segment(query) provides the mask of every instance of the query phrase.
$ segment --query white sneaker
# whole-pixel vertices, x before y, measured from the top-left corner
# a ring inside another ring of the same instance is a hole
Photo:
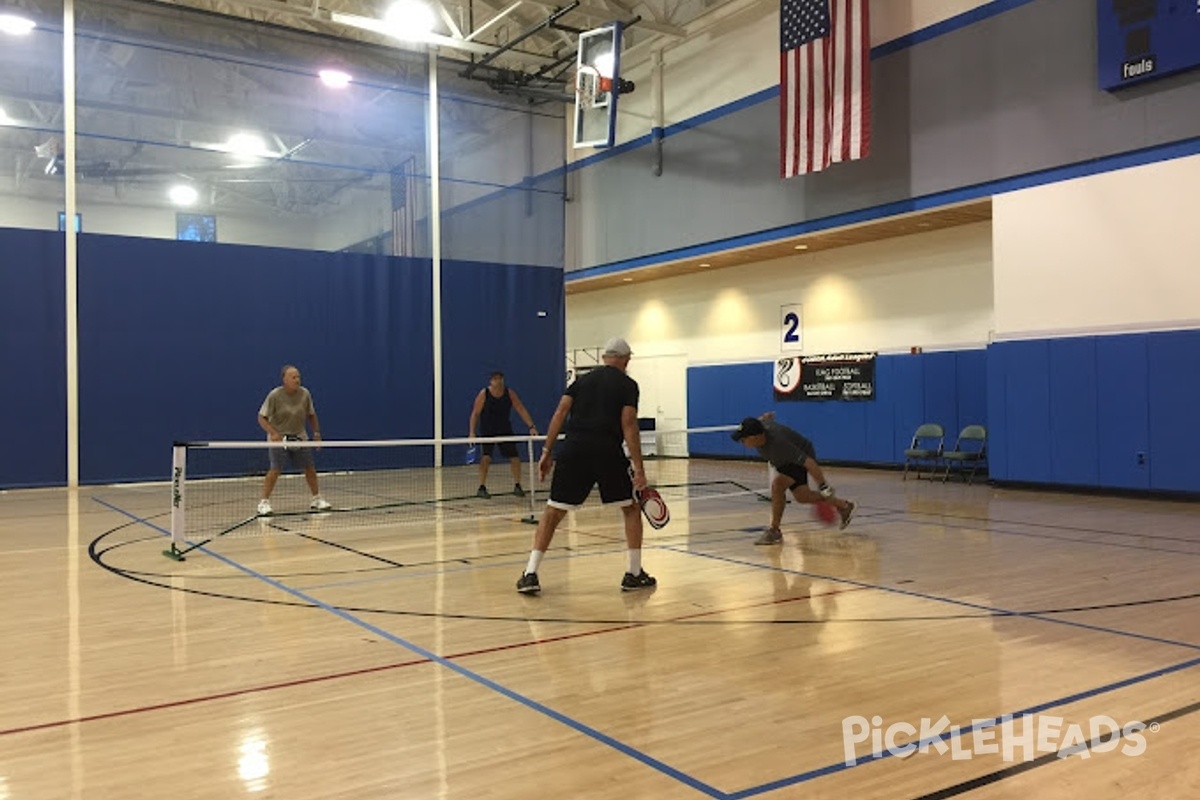
[[[273,510],[268,500],[266,499],[261,499],[257,507],[257,514],[260,516],[268,516],[273,514]]]
[[[314,495],[310,503],[310,510],[323,511],[331,509],[332,505],[319,495]]]

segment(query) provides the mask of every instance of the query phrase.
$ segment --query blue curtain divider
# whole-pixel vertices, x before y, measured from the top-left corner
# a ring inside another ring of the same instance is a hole
[[[0,489],[60,485],[66,482],[66,426],[65,245],[62,235],[55,232],[0,228],[0,343],[0,417],[8,422],[0,465]]]

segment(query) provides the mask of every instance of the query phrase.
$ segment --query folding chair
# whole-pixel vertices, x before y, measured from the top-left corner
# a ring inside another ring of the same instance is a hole
[[[968,425],[962,429],[952,450],[944,452],[942,456],[945,466],[944,483],[948,479],[952,466],[956,467],[960,474],[964,474],[968,485],[972,483],[974,476],[981,466],[986,464],[986,449],[987,431],[983,425]],[[969,475],[967,471],[968,464],[970,468]]]
[[[904,451],[905,457],[905,464],[902,479],[906,480],[908,470],[910,465],[914,465],[916,469],[916,476],[919,480],[922,465],[928,464],[930,471],[930,480],[934,479],[944,448],[944,429],[942,425],[934,423],[927,423],[919,426],[914,435],[910,447]]]

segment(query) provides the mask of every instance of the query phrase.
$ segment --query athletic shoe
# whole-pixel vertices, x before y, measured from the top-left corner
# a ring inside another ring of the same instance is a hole
[[[841,518],[840,529],[844,530],[849,524],[851,520],[855,506],[856,505],[852,502],[847,501],[846,506],[842,509],[840,511]]]
[[[654,588],[657,583],[656,579],[652,577],[643,570],[636,576],[627,572],[624,576],[621,585],[622,591],[629,591],[650,588]]]
[[[491,496],[487,489],[485,485],[480,485],[477,491],[476,496],[480,498],[486,499],[490,499]]]
[[[526,492],[522,487],[520,483],[514,484],[513,495],[517,497],[522,497],[526,496]]]
[[[332,505],[319,495],[314,495],[310,503],[310,509],[317,511],[325,511],[331,509]]]
[[[778,528],[772,527],[768,527],[753,544],[758,545],[772,545],[782,543],[782,533]]]
[[[818,488],[818,493],[822,498],[827,500],[833,497],[834,493],[833,488],[826,483],[822,483]]]
[[[268,516],[273,514],[273,510],[268,500],[266,499],[261,499],[257,507],[257,514],[260,516]]]
[[[518,593],[529,594],[536,594],[540,592],[540,584],[536,573],[523,573],[516,585]]]

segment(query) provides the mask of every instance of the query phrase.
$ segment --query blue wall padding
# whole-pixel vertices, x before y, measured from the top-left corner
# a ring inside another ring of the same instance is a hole
[[[63,236],[55,232],[0,228],[0,383],[0,418],[6,421],[3,454],[0,458],[0,488],[61,485],[66,483],[66,401],[65,250]]]
[[[876,359],[876,396],[872,402],[775,402],[771,388],[773,363],[723,365],[689,368],[688,373],[688,423],[690,427],[735,424],[743,417],[773,410],[777,420],[804,433],[813,441],[821,460],[892,464],[903,462],[903,454],[916,428],[926,420],[942,423],[950,443],[962,425],[987,422],[987,364],[985,350],[912,355],[884,355]],[[749,452],[725,438],[702,434],[691,437],[692,453],[719,455],[744,455]]]
[[[1083,398],[1095,398],[1097,394],[1097,377],[1095,339],[1091,337],[1049,340],[1048,374],[1049,378],[1051,419],[1049,433],[1052,462],[1052,479],[1053,483],[1094,486],[1099,484],[1099,444],[1096,406],[1094,402],[1076,402]]]
[[[1151,488],[1161,490],[1194,491],[1200,486],[1200,426],[1197,421],[1197,407],[1200,396],[1200,330],[1154,333],[1147,337],[1147,377],[1149,424],[1148,464]]]
[[[1007,426],[1008,476],[1013,480],[1040,482],[1053,482],[1050,436],[1051,426],[1049,361],[1049,342],[1045,340],[1032,340],[1001,343],[993,346],[1007,350],[1004,401],[1007,411]]]
[[[1096,398],[1099,454],[1098,467],[1100,485],[1127,489],[1147,489],[1151,486],[1149,465],[1137,463],[1137,452],[1149,453],[1149,389],[1147,364],[1148,336],[1139,334],[1100,337],[1096,338],[1097,366],[1097,391]]]
[[[990,345],[986,352],[986,380],[988,444],[988,468],[990,477],[997,480],[1009,480],[1007,437],[1008,433],[1008,414],[1005,400],[1006,392],[1007,351],[1000,345]]]
[[[959,430],[971,424],[980,424],[987,425],[989,405],[988,390],[988,351],[983,349],[956,351],[956,388],[958,421],[954,431],[947,430],[947,437],[956,437]],[[953,447],[952,442],[948,442],[947,447]]]

